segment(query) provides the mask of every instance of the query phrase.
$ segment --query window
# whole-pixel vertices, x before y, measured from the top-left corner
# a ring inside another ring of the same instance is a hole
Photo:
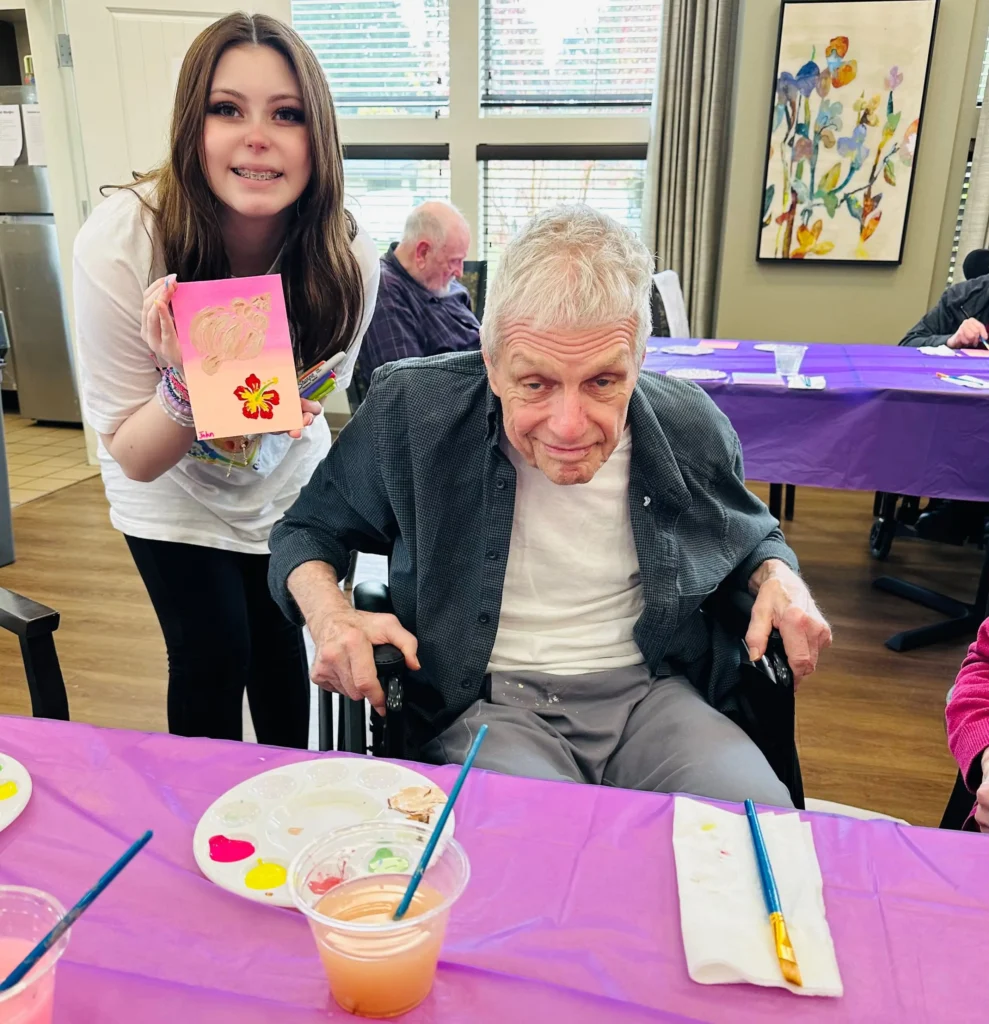
[[[958,253],[961,229],[965,207],[968,195],[972,166],[972,150],[970,149],[969,156],[967,161],[954,233],[947,281],[948,287],[955,282],[956,271],[960,270],[957,265],[959,253]]]
[[[368,231],[381,253],[386,251],[391,243],[400,239],[406,218],[413,207],[426,200],[437,199],[450,201],[450,183],[448,151],[446,146],[427,146],[398,148],[362,146],[345,147],[344,163],[346,204],[363,228]]]
[[[612,216],[638,234],[640,228],[645,175],[645,146],[551,147],[482,146],[477,148],[481,171],[483,242],[483,258],[494,264],[505,246],[535,213],[558,203],[583,202]],[[582,150],[590,159],[568,159],[568,150]]]
[[[342,116],[416,114],[436,116],[448,114],[449,94],[449,27],[448,0],[292,0],[292,25],[314,51],[327,76],[338,113]]]
[[[530,114],[540,108],[561,112],[561,108],[621,107],[639,113],[648,109],[654,90],[662,12],[660,0],[482,0],[481,108],[509,110],[520,107]]]

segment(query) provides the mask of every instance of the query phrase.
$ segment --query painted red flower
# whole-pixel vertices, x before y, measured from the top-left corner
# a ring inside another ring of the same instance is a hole
[[[277,378],[262,383],[254,373],[245,379],[245,384],[237,387],[234,391],[235,397],[243,403],[242,413],[248,419],[272,419],[274,407],[281,402],[277,391],[271,389],[272,385],[277,384]]]

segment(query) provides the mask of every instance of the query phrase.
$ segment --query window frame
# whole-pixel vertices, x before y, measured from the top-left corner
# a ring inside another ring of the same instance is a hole
[[[448,117],[432,118],[415,115],[391,116],[338,117],[341,139],[348,152],[357,152],[349,147],[368,147],[379,157],[408,152],[411,147],[447,146],[449,151],[451,201],[461,210],[473,228],[469,259],[479,259],[481,218],[481,206],[478,146],[565,146],[573,148],[567,159],[591,159],[596,147],[620,145],[646,146],[649,139],[649,114],[631,114],[612,109],[606,115],[569,110],[559,115],[514,113],[509,116],[486,114],[480,109],[481,28],[481,0],[457,0],[450,5],[450,109]]]

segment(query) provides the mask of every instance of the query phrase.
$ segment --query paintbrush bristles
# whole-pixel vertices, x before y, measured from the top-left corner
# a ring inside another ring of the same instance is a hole
[[[802,978],[796,960],[795,953],[789,938],[785,922],[781,913],[772,913],[770,918],[773,929],[774,943],[783,976],[789,983],[802,988]]]

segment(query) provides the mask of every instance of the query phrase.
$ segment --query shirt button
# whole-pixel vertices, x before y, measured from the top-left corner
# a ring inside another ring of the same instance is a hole
[[[496,481],[496,489],[500,490],[504,490],[505,486],[505,481],[501,479]]]
[[[492,549],[487,551],[486,556],[488,560],[497,560],[498,556],[498,552]]]
[[[471,688],[471,682],[468,680],[463,680],[460,684],[462,688],[467,689]]]
[[[477,620],[480,624],[487,624],[489,621],[489,617],[487,613],[482,613],[478,615]]]

